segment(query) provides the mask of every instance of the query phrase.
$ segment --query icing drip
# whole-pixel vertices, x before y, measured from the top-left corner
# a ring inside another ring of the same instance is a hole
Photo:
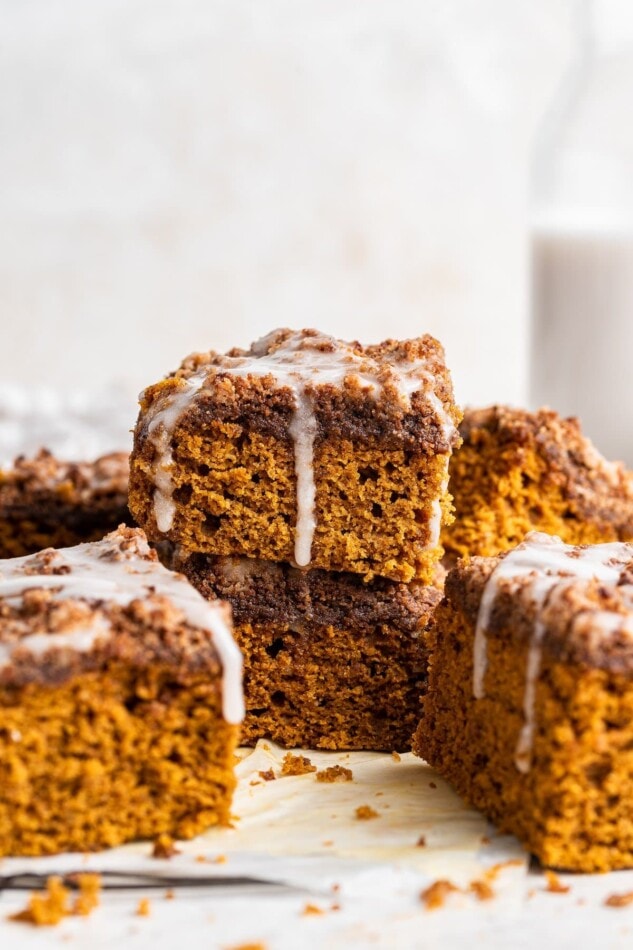
[[[424,396],[437,420],[444,438],[450,443],[456,434],[456,426],[434,390],[435,379],[424,367],[423,361],[406,363],[379,363],[368,356],[359,354],[349,345],[322,334],[307,335],[292,333],[270,352],[266,352],[279,334],[276,330],[253,345],[251,354],[240,356],[220,356],[209,366],[183,382],[182,391],[166,396],[155,404],[148,431],[157,453],[154,468],[154,512],[158,530],[168,532],[173,525],[175,510],[171,472],[173,465],[171,442],[179,418],[206,380],[216,374],[226,374],[238,377],[272,377],[278,385],[289,388],[293,396],[295,408],[289,431],[293,441],[297,500],[294,555],[297,566],[309,566],[316,525],[315,514],[316,491],[313,460],[317,425],[310,389],[319,385],[342,385],[347,378],[356,378],[372,396],[378,397],[387,382],[394,386],[405,407],[409,406],[412,395],[423,387]],[[428,546],[436,546],[439,541],[442,509],[439,500],[434,501]]]
[[[297,504],[294,557],[298,566],[303,567],[310,565],[313,540],[316,527],[315,511],[316,487],[314,476],[314,443],[317,431],[317,424],[310,398],[303,392],[298,392],[296,397],[297,403],[295,412],[289,429],[294,445]]]
[[[449,483],[449,468],[450,456],[445,456],[445,472],[440,491],[440,497],[436,499],[432,502],[432,515],[429,524],[429,530],[428,539],[426,545],[426,549],[435,549],[440,543],[442,519],[442,507],[441,500],[445,495],[448,489]]]
[[[51,552],[49,564],[66,570],[63,574],[34,573],[38,555],[0,561],[0,597],[9,603],[19,601],[27,590],[48,588],[58,600],[104,601],[126,606],[136,599],[146,599],[153,594],[167,597],[189,625],[210,632],[223,669],[223,716],[228,723],[237,723],[243,718],[244,710],[242,687],[242,658],[218,607],[206,601],[182,576],[169,571],[156,561],[143,559],[149,554],[149,547],[143,538],[137,536],[131,548],[122,548],[115,533],[99,541]],[[83,651],[90,650],[96,641],[109,633],[108,619],[104,618],[87,630],[83,628],[58,634],[36,634],[23,638],[10,647],[3,645],[0,651],[0,664],[8,662],[14,651],[24,648],[38,655],[57,646]]]
[[[489,577],[481,598],[475,633],[473,651],[473,694],[477,700],[485,696],[485,675],[487,667],[487,631],[502,580],[515,581],[529,577],[527,592],[535,610],[535,620],[528,649],[523,707],[524,722],[515,748],[515,763],[518,770],[525,773],[529,770],[535,727],[535,704],[536,686],[541,667],[542,641],[547,627],[542,612],[570,586],[580,580],[594,580],[615,584],[620,580],[622,570],[633,561],[633,545],[619,542],[580,547],[565,544],[557,537],[534,532],[521,544],[502,559]],[[625,616],[607,611],[590,611],[586,615],[595,634],[603,637],[623,629]]]
[[[198,373],[186,379],[181,379],[181,389],[166,396],[160,407],[149,423],[148,433],[157,451],[157,456],[153,468],[153,473],[155,489],[153,501],[155,518],[159,531],[166,532],[172,528],[175,512],[175,504],[173,500],[173,485],[170,471],[173,465],[172,440],[174,429],[183,411],[201,387],[206,377],[206,373]]]

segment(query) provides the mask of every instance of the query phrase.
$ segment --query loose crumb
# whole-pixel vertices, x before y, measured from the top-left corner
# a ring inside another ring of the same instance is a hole
[[[282,761],[281,774],[284,776],[296,776],[318,771],[314,765],[313,765],[308,757],[300,755],[294,755],[291,753],[287,753]]]
[[[267,950],[266,944],[259,942],[250,942],[237,945],[233,945],[230,947],[226,948],[226,950]]]
[[[633,891],[617,894],[615,893],[608,896],[604,901],[604,906],[618,908],[625,907],[633,903]]]
[[[564,894],[570,892],[570,887],[562,883],[557,875],[552,871],[546,869],[545,874],[547,885],[545,890],[550,893]]]
[[[338,911],[342,908],[340,904],[335,902],[330,905],[330,910],[334,912]]]
[[[482,845],[486,846],[491,844],[491,838],[487,835],[483,835],[480,840]]]
[[[431,781],[430,783],[429,781],[429,786],[431,789],[435,789],[437,788],[437,784],[435,782]]]
[[[31,894],[26,908],[8,918],[13,921],[31,924],[35,926],[55,926],[64,918],[70,916],[88,916],[99,904],[99,894],[101,886],[100,875],[92,873],[83,873],[76,876],[79,892],[72,905],[70,905],[70,891],[62,882],[60,877],[52,876],[47,879],[45,891]]]
[[[265,781],[271,781],[277,779],[272,768],[264,771],[260,770],[258,773],[261,778]]]
[[[399,762],[401,761],[401,756],[397,751],[393,751],[391,754],[394,761]]]
[[[337,764],[316,772],[316,781],[328,783],[350,781],[353,779],[353,773],[351,769]]]
[[[511,859],[491,865],[485,872],[483,876],[487,882],[494,882],[502,871],[513,866],[523,866],[524,862],[520,857],[515,859]]]
[[[355,817],[359,820],[368,820],[380,817],[378,812],[369,805],[360,805],[355,810]]]
[[[426,845],[426,839],[424,835],[421,835],[418,839],[416,843],[416,847],[425,847]]]
[[[454,892],[458,892],[460,889],[449,880],[440,879],[435,881],[427,888],[421,892],[420,898],[427,910],[432,910],[437,909],[443,906],[449,894]]]
[[[488,882],[484,880],[474,880],[470,882],[469,891],[480,901],[485,901],[493,899],[496,894]]]
[[[330,839],[322,841],[322,845],[325,847],[329,847],[334,845],[334,841]]]
[[[151,910],[151,904],[149,898],[143,898],[139,900],[136,910],[136,916],[143,917],[149,917]]]
[[[99,906],[100,901],[101,881],[101,875],[94,873],[83,873],[76,876],[79,889],[79,893],[75,899],[72,910],[72,914],[78,916],[89,916],[95,908]]]
[[[228,859],[228,857],[224,854],[219,854],[214,858],[212,863],[217,864],[223,864],[227,863]]]
[[[302,912],[302,916],[306,916],[321,915],[325,914],[325,910],[312,903],[307,903],[304,907]]]
[[[258,786],[262,784],[262,782],[255,780],[251,780],[249,784],[251,786]]]
[[[45,891],[31,893],[26,908],[8,917],[12,921],[26,923],[36,926],[53,926],[58,924],[62,919],[70,914],[69,903],[69,890],[63,885],[60,877],[52,876],[47,879]]]
[[[173,889],[170,888],[166,890],[165,895],[165,900],[173,900],[175,897],[175,893]]]
[[[168,834],[161,834],[155,839],[152,852],[152,857],[159,859],[168,859],[180,853],[176,847],[173,839]]]

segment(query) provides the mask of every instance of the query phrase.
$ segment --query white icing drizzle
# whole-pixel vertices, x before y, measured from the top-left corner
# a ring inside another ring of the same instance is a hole
[[[154,444],[157,451],[157,456],[153,470],[155,488],[153,501],[155,518],[159,531],[166,532],[172,527],[175,511],[175,504],[173,500],[173,485],[170,471],[173,465],[172,442],[173,431],[184,409],[201,387],[206,377],[206,373],[198,373],[186,379],[179,379],[182,385],[179,390],[170,392],[160,404],[160,409],[149,422],[148,433]]]
[[[312,547],[316,524],[315,512],[316,486],[314,475],[314,443],[317,432],[317,423],[310,399],[303,391],[297,391],[296,396],[296,409],[288,430],[294,442],[294,451],[296,482],[297,508],[294,557],[298,566],[306,566],[310,564]]]
[[[175,511],[171,473],[173,458],[171,447],[173,433],[182,413],[209,376],[227,374],[238,377],[272,377],[279,385],[291,389],[296,410],[289,429],[293,441],[297,490],[297,506],[294,556],[296,564],[304,568],[310,564],[316,522],[315,513],[316,490],[313,460],[317,424],[309,388],[320,385],[342,385],[346,378],[355,378],[376,398],[388,381],[394,386],[405,406],[409,406],[412,394],[419,391],[425,382],[424,394],[438,422],[444,438],[450,444],[456,432],[455,424],[434,390],[435,380],[422,361],[403,363],[389,362],[388,355],[383,366],[368,356],[359,354],[349,345],[323,334],[305,335],[293,332],[269,353],[268,349],[280,333],[275,331],[253,345],[251,354],[237,357],[221,355],[214,363],[185,380],[182,390],[155,403],[148,431],[157,453],[154,469],[154,510],[157,526],[162,533],[172,528]],[[429,546],[436,546],[439,541],[442,509],[438,500],[433,502],[433,516],[430,526]]]
[[[546,628],[543,613],[545,606],[579,580],[595,580],[607,583],[617,583],[624,568],[633,561],[633,545],[619,542],[580,547],[564,544],[559,538],[541,533],[533,532],[521,544],[502,559],[489,577],[481,598],[475,633],[473,651],[473,694],[477,700],[485,696],[485,675],[487,667],[487,632],[501,581],[530,578],[528,592],[534,606],[535,621],[528,649],[523,707],[524,721],[515,750],[515,763],[518,771],[529,772],[535,727],[535,702],[536,686],[541,666],[542,641]],[[626,628],[624,615],[606,611],[590,611],[587,616],[596,635],[603,637]]]
[[[444,460],[445,472],[441,485],[440,493],[440,497],[435,499],[432,503],[432,515],[429,524],[429,531],[426,549],[435,549],[440,543],[442,519],[442,507],[441,500],[445,495],[448,489],[449,483],[449,471],[450,455],[446,455]]]
[[[0,643],[0,669],[4,668],[10,664],[16,653],[25,650],[31,655],[40,656],[53,649],[68,649],[78,652],[90,652],[99,639],[109,635],[110,630],[109,626],[103,617],[98,616],[88,628],[82,627],[76,630],[60,633],[37,633],[22,638],[16,643],[10,645]]]
[[[21,599],[26,591],[36,589],[50,589],[57,600],[84,600],[88,602],[108,602],[123,606],[155,594],[167,597],[189,625],[210,632],[223,669],[223,716],[228,723],[240,723],[244,714],[242,683],[242,658],[218,606],[208,602],[182,576],[169,571],[156,561],[147,559],[149,547],[141,534],[135,535],[133,547],[127,539],[124,546],[116,532],[100,541],[57,550],[53,555],[55,567],[66,567],[68,572],[60,574],[35,573],[38,555],[0,561],[0,598],[10,603]],[[83,651],[90,650],[99,639],[108,634],[107,619],[103,617],[88,629],[84,627],[59,634],[36,634],[22,638],[10,646],[3,645],[0,651],[0,665],[9,661],[14,651],[24,648],[39,655],[49,649],[61,647]]]

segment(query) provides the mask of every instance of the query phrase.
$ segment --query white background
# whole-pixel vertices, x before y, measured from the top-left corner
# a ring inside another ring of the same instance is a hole
[[[431,331],[446,345],[459,399],[470,402],[524,401],[526,369],[526,170],[535,124],[556,88],[570,51],[569,0],[140,0],[2,0],[0,86],[0,380],[55,385],[99,386],[117,380],[137,390],[172,369],[188,351],[242,345],[275,326],[312,326],[366,341]]]

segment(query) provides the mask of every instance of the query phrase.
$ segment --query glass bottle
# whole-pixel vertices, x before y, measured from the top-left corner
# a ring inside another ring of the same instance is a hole
[[[606,457],[623,459],[633,467],[633,4],[628,0],[598,0],[576,3],[576,51],[557,98],[542,124],[534,156],[531,231],[532,271],[532,340],[530,377],[532,407],[547,405],[565,415],[579,416],[585,432]]]

